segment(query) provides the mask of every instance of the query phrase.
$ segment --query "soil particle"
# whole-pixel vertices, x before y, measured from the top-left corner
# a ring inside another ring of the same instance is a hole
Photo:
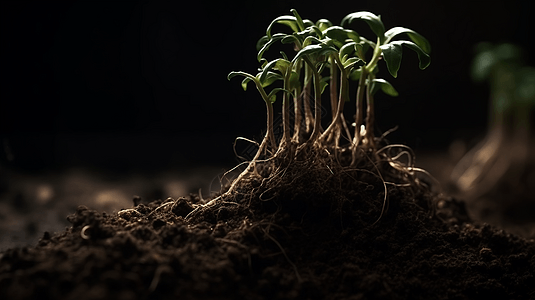
[[[144,204],[137,201],[136,205],[113,214],[101,213],[81,205],[67,220],[73,225],[57,235],[45,232],[36,246],[10,249],[0,255],[0,299],[312,299],[481,299],[489,297],[503,299],[527,299],[534,297],[535,243],[491,226],[471,222],[462,201],[427,192],[398,188],[389,189],[387,213],[373,226],[381,212],[383,195],[380,186],[342,194],[316,191],[292,193],[284,189],[276,191],[259,191],[255,194],[238,194],[203,207],[200,199],[193,197],[159,200]]]

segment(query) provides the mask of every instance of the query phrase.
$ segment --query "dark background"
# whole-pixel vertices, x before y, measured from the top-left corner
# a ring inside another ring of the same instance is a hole
[[[381,132],[399,124],[399,130],[390,137],[393,142],[406,143],[418,151],[445,149],[456,137],[468,138],[483,134],[487,115],[488,86],[472,84],[468,74],[474,46],[479,42],[514,42],[533,52],[533,5],[528,1],[515,0],[505,1],[325,1],[323,5],[313,1],[89,1],[10,1],[1,3],[2,85],[0,103],[0,165],[27,170],[59,169],[75,165],[124,171],[186,168],[195,165],[220,164],[230,166],[236,163],[231,144],[236,136],[259,139],[265,126],[264,104],[254,89],[244,92],[238,79],[228,82],[226,76],[232,70],[255,73],[258,66],[255,45],[272,19],[296,8],[304,19],[327,18],[337,25],[347,13],[365,10],[380,14],[387,29],[396,26],[408,27],[424,35],[432,45],[431,66],[422,72],[418,69],[416,55],[407,50],[397,79],[384,75],[398,90],[400,97],[377,96],[377,126]],[[371,36],[365,23],[353,27],[365,36]]]

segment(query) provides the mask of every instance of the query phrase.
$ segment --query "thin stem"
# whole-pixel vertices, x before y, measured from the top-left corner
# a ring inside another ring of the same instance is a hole
[[[310,60],[308,57],[304,57],[304,61],[309,65],[313,73],[313,77],[314,89],[315,93],[314,95],[315,99],[314,116],[314,125],[312,133],[309,140],[314,141],[316,140],[321,130],[321,79],[320,75],[315,68],[314,64]]]
[[[289,94],[287,91],[290,84],[289,83],[291,74],[291,70],[292,69],[288,70],[284,80],[284,86],[285,90],[283,94],[283,110],[282,114],[283,124],[283,136],[280,144],[285,146],[289,144],[290,138],[290,126],[289,113],[290,109],[289,104]]]
[[[267,115],[267,126],[266,138],[267,138],[269,143],[270,143],[273,150],[277,148],[273,130],[273,106],[271,102],[270,101],[266,101]]]
[[[302,120],[302,101],[301,94],[302,88],[299,84],[294,90],[293,100],[294,106],[294,131],[293,138],[296,143],[300,143],[300,132]],[[296,66],[296,70],[294,71],[298,74],[300,74],[301,69],[302,65],[302,62],[299,62]]]
[[[362,124],[363,116],[363,101],[366,83],[366,78],[368,74],[367,73],[365,68],[361,68],[361,75],[359,81],[357,92],[356,101],[356,107],[355,128],[354,140],[353,142],[355,148],[360,142],[360,128]]]
[[[367,73],[372,73],[372,72],[375,68],[382,54],[382,50],[380,48],[381,43],[381,39],[378,37],[377,41],[376,46],[374,49],[373,55],[371,60],[370,61],[364,68],[365,69]]]
[[[365,89],[367,73],[366,68],[362,66],[361,71],[361,76],[359,82],[356,99],[356,108],[355,125],[355,129],[353,142],[352,147],[352,157],[351,166],[355,165],[357,161],[357,154],[358,146],[360,142],[361,138],[360,131],[362,123],[363,113],[363,98]]]
[[[294,98],[293,96],[294,104],[294,133],[293,138],[298,144],[300,140],[300,132],[302,120],[302,99],[300,96],[301,92],[301,88],[297,87],[294,91]]]
[[[337,67],[335,63],[335,60],[332,56],[330,59],[331,63],[330,64],[330,87],[329,85],[330,90],[331,110],[333,123],[337,113],[337,99],[338,94],[337,87],[338,89]]]
[[[374,125],[375,121],[374,112],[374,99],[371,91],[373,80],[375,76],[371,73],[369,76],[366,94],[367,94],[367,105],[366,128],[366,139],[368,144],[371,148],[375,148],[374,133]]]
[[[314,118],[310,107],[310,98],[312,85],[312,81],[310,79],[311,68],[307,65],[305,67],[305,87],[303,95],[303,104],[305,115],[305,124],[306,132],[309,133],[311,132]]]
[[[325,130],[320,138],[321,142],[328,138],[330,134],[333,134],[335,141],[335,145],[338,146],[338,140],[340,135],[343,109],[345,101],[349,98],[348,81],[347,74],[347,70],[340,64],[339,66],[342,71],[341,72],[340,89],[338,97],[338,101],[333,104],[336,109],[333,113],[333,119],[331,123],[326,130]],[[332,96],[332,90],[331,92],[331,98]]]
[[[277,149],[277,147],[274,135],[273,128],[273,106],[271,100],[269,99],[267,94],[261,84],[256,77],[249,75],[253,80],[255,83],[257,89],[261,95],[264,101],[265,101],[267,113],[267,130],[266,135],[264,139],[267,139],[266,143],[270,142],[272,149]]]

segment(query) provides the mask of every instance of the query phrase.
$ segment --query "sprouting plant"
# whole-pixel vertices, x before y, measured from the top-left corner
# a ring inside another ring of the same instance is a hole
[[[495,186],[507,176],[509,180],[518,182],[524,171],[529,156],[531,141],[531,125],[530,114],[535,107],[535,68],[526,66],[522,57],[522,49],[515,45],[507,43],[496,45],[488,43],[480,43],[476,48],[477,53],[473,60],[472,67],[472,77],[475,82],[489,81],[490,90],[488,130],[485,138],[462,158],[452,172],[451,176],[454,183],[466,197],[477,197],[486,193]]]
[[[374,105],[374,95],[379,89],[391,96],[397,96],[397,92],[388,81],[377,77],[379,60],[383,59],[389,72],[395,79],[399,71],[404,47],[414,50],[418,56],[420,69],[425,69],[430,63],[430,44],[425,38],[413,30],[398,26],[386,31],[381,17],[369,12],[358,12],[347,15],[342,21],[340,26],[335,26],[329,20],[321,19],[316,22],[301,18],[295,9],[291,9],[292,15],[281,16],[274,19],[267,28],[266,35],[259,40],[257,58],[260,64],[259,72],[255,75],[241,71],[229,73],[228,79],[238,76],[244,77],[242,84],[244,91],[253,82],[267,108],[267,130],[257,153],[248,166],[234,181],[226,194],[231,193],[242,178],[254,171],[262,155],[269,154],[265,160],[277,161],[286,166],[299,156],[303,157],[310,153],[327,153],[350,167],[356,167],[360,161],[372,159],[378,160],[388,151],[377,149],[373,128],[375,120]],[[351,81],[357,81],[356,90],[356,110],[353,134],[344,115],[344,106],[350,99]],[[273,103],[282,97],[282,137],[278,140],[273,133]],[[328,89],[331,107],[330,122],[326,128],[322,128],[322,95]],[[374,39],[367,39],[351,28],[355,21],[365,21],[375,35]],[[274,44],[291,45],[294,51],[294,55],[281,51],[277,58],[271,60],[265,59]],[[290,29],[285,32],[274,32],[275,28]],[[403,35],[409,36],[407,40],[396,39]],[[291,116],[291,104],[293,104],[293,120]],[[351,153],[350,158],[344,153]],[[364,119],[364,108],[367,114]]]

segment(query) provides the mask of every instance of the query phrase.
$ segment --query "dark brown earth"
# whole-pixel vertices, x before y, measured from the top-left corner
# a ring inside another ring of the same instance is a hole
[[[344,177],[314,177],[314,173],[303,173],[275,189],[268,188],[257,180],[249,180],[234,197],[229,197],[193,211],[203,200],[193,196],[142,203],[136,198],[132,207],[111,214],[103,213],[81,206],[67,218],[72,226],[56,234],[45,232],[37,245],[8,249],[2,252],[0,259],[0,298],[5,299],[487,299],[533,299],[535,295],[535,242],[486,224],[479,224],[469,219],[464,202],[432,191],[425,183],[419,187],[388,187],[388,211],[376,224],[382,208],[384,192],[382,185],[357,172]],[[325,189],[339,183],[340,189]]]

